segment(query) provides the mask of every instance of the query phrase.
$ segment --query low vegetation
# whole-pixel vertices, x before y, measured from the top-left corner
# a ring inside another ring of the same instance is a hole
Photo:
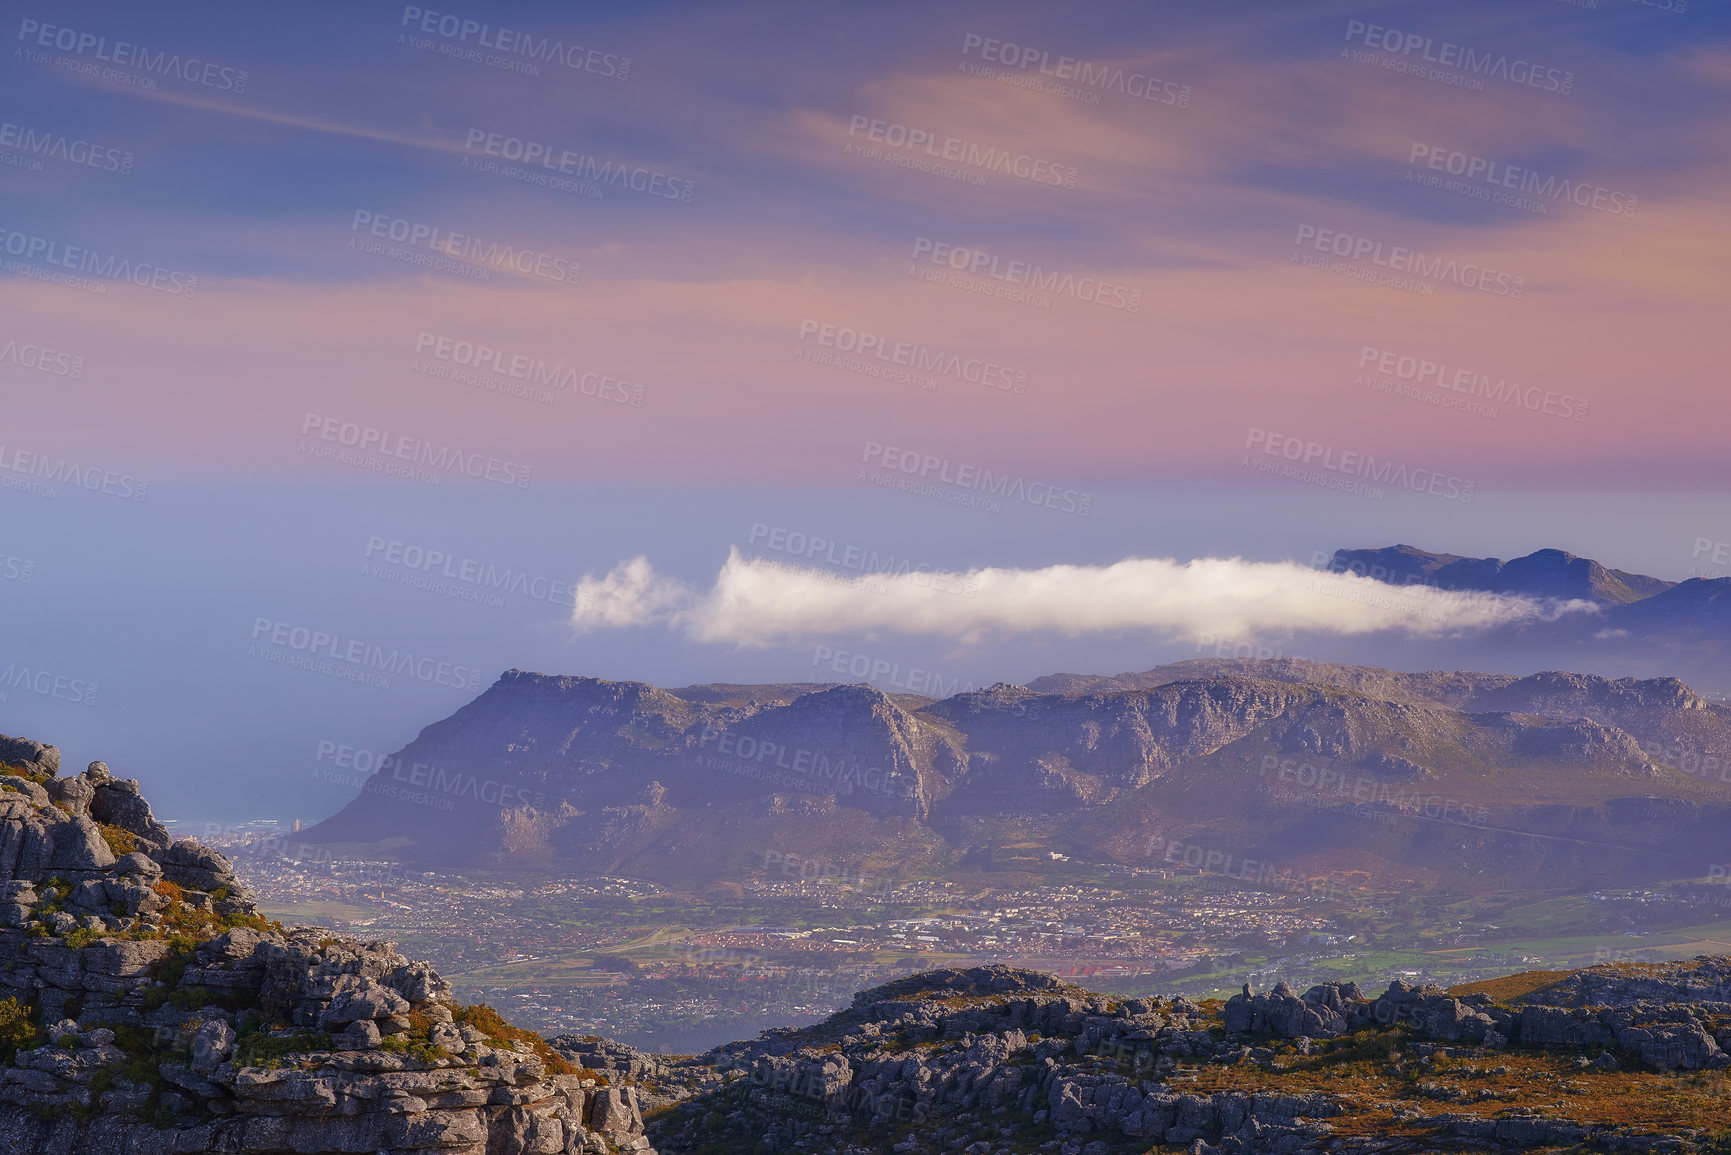
[[[555,1051],[538,1032],[510,1025],[493,1007],[486,1004],[475,1004],[454,1008],[454,1019],[460,1025],[469,1026],[481,1032],[492,1046],[508,1048],[519,1042],[526,1043],[545,1065],[548,1074],[561,1075],[577,1074],[579,1069]]]

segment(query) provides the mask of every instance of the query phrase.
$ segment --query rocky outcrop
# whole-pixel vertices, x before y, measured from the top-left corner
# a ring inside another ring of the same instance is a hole
[[[75,777],[60,778],[55,748],[0,736],[0,1087],[0,1151],[60,1155],[151,1155],[194,1151],[494,1155],[651,1151],[634,1085],[570,1061],[531,1033],[511,1028],[486,1008],[459,1007],[430,965],[403,957],[389,942],[364,942],[266,923],[222,854],[190,840],[172,840],[131,780],[116,779],[101,762]]]
[[[1226,1031],[1268,1034],[1287,1039],[1336,1037],[1363,1026],[1370,1020],[1371,1010],[1354,983],[1313,986],[1302,998],[1293,995],[1286,983],[1279,982],[1268,994],[1254,995],[1247,983],[1241,993],[1228,1000],[1223,1009],[1223,1021]]]
[[[994,1155],[1037,1149],[1062,1155],[1129,1155],[1176,1147],[1197,1155],[1293,1155],[1310,1152],[1405,1153],[1430,1150],[1517,1151],[1540,1147],[1706,1153],[1668,1104],[1658,1128],[1591,1114],[1605,1102],[1626,1106],[1613,1085],[1585,1086],[1579,1079],[1615,1080],[1627,1067],[1645,1065],[1670,1083],[1642,1075],[1641,1092],[1696,1093],[1697,1118],[1717,1122],[1723,1110],[1714,1084],[1687,1072],[1718,1065],[1711,1025],[1731,1021],[1731,1005],[1661,1004],[1623,999],[1654,980],[1685,990],[1714,982],[1727,961],[1705,959],[1644,978],[1619,991],[1611,969],[1595,968],[1558,987],[1606,992],[1617,1005],[1588,1008],[1502,1005],[1487,997],[1398,982],[1373,999],[1352,983],[1322,984],[1298,996],[1283,983],[1264,993],[1242,992],[1215,1012],[1182,999],[1112,999],[1033,972],[994,967],[928,972],[860,993],[849,1008],[812,1027],[782,1029],[693,1058],[660,1059],[659,1084],[682,1088],[651,1128],[664,1152],[736,1150]],[[1524,1049],[1576,1051],[1568,1064]],[[1560,1095],[1584,1096],[1570,1115]],[[1433,1115],[1438,1101],[1462,1107]]]
[[[1250,1143],[1244,1150],[1291,1150],[1330,1134],[1326,1119],[1341,1110],[1333,1096],[1239,1093],[1191,1094],[1158,1080],[1176,1056],[1215,1059],[1223,1049],[1204,1010],[1184,1000],[1108,1000],[1037,973],[988,967],[932,972],[860,993],[851,1008],[816,1028],[767,1032],[761,1042],[731,1044],[682,1067],[720,1074],[720,1082],[658,1123],[659,1142],[689,1150],[719,1098],[733,1108],[726,1134],[738,1150],[765,1143],[771,1149],[810,1149],[813,1141],[842,1124],[908,1137],[894,1150],[994,1150],[991,1139],[1036,1132],[1055,1133],[1063,1145],[1092,1151],[1145,1150],[1149,1142],[1189,1144],[1205,1134]],[[665,1077],[682,1078],[681,1063],[671,1063]]]
[[[1453,997],[1434,987],[1417,987],[1397,980],[1375,1001],[1364,998],[1355,984],[1317,986],[1298,998],[1281,982],[1266,994],[1252,994],[1248,986],[1224,1005],[1222,1022],[1227,1032],[1259,1034],[1285,1039],[1334,1037],[1370,1026],[1388,1028],[1402,1024],[1426,1039],[1500,1046],[1510,1043],[1543,1048],[1591,1049],[1618,1048],[1640,1065],[1658,1071],[1716,1069],[1731,1066],[1719,1036],[1731,1039],[1731,1001],[1724,999],[1731,976],[1731,961],[1705,956],[1688,962],[1630,968],[1615,964],[1580,971],[1538,993],[1519,1009],[1501,1006],[1482,993]]]
[[[1531,996],[1527,1002],[1559,1007],[1598,1006],[1621,1006],[1645,1003],[1731,1003],[1731,958],[1720,956],[1700,956],[1693,959],[1667,963],[1631,965],[1607,964],[1577,971]]]

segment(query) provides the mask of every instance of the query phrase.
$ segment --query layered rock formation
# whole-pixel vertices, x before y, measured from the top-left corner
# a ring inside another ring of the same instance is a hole
[[[486,1008],[458,1006],[432,967],[403,957],[388,943],[359,941],[265,923],[223,856],[190,840],[172,841],[131,780],[116,779],[101,762],[75,777],[60,777],[56,748],[0,735],[0,1123],[0,1151],[63,1155],[204,1152],[512,1155],[649,1150],[634,1086],[572,1063],[531,1033],[511,1028]]]
[[[1596,967],[1510,1003],[1396,982],[1373,1000],[1352,983],[1321,985],[1299,996],[1282,984],[1261,995],[1247,991],[1218,1008],[1176,999],[1111,999],[1036,973],[997,967],[931,972],[861,993],[850,1008],[813,1027],[768,1032],[758,1042],[730,1044],[692,1060],[663,1062],[663,1082],[687,1082],[694,1094],[656,1119],[652,1131],[661,1150],[890,1151],[905,1155],[953,1151],[995,1155],[1038,1150],[1066,1155],[1142,1155],[1153,1143],[1185,1147],[1195,1155],[1291,1155],[1298,1152],[1496,1151],[1559,1146],[1683,1153],[1717,1150],[1704,1125],[1722,1123],[1722,1087],[1698,1074],[1731,1065],[1719,1044],[1731,1041],[1731,1003],[1666,1000],[1722,994],[1731,959],[1700,959],[1663,968]],[[1661,1104],[1632,1119],[1627,1094]]]
[[[765,849],[857,865],[862,873],[928,876],[998,841],[1145,865],[1154,832],[1166,847],[1206,841],[1210,850],[1320,874],[1359,870],[1424,884],[1495,887],[1513,873],[1538,885],[1623,886],[1699,876],[1720,859],[1731,784],[1731,709],[1705,701],[1675,679],[1613,680],[1583,675],[1413,674],[1285,660],[1253,663],[1197,662],[1091,682],[1058,678],[1035,689],[1002,685],[937,701],[886,694],[870,686],[702,686],[679,689],[514,671],[385,762],[346,808],[302,836],[346,853],[396,857],[437,869],[504,865],[631,875],[691,888],[749,875]]]

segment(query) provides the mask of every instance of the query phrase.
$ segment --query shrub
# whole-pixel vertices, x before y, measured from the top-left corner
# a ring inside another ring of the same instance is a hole
[[[136,835],[119,827],[99,822],[99,830],[112,853],[118,858],[134,852],[139,849],[139,840]]]
[[[566,1075],[578,1073],[578,1069],[552,1048],[538,1032],[511,1025],[493,1008],[485,1003],[454,1008],[453,1014],[455,1021],[480,1031],[493,1046],[508,1047],[517,1042],[526,1042],[541,1060],[549,1075]]]
[[[169,953],[150,964],[150,972],[155,980],[163,984],[163,988],[153,988],[146,993],[147,1001],[154,996],[158,997],[157,1006],[167,1000],[167,992],[178,986],[187,968],[193,960],[198,942],[189,936],[176,934],[168,939]]]
[[[38,1032],[32,1021],[33,1008],[13,997],[0,999],[0,1061],[9,1064],[17,1051],[34,1045]]]
[[[330,1051],[334,1046],[334,1040],[329,1033],[298,1032],[291,1034],[274,1034],[256,1030],[241,1032],[237,1040],[234,1063],[238,1067],[251,1066],[273,1068],[282,1066],[282,1060],[291,1053]]]

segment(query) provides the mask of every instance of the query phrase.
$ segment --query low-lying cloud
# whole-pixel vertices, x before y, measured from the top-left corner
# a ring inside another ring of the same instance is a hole
[[[744,557],[734,548],[708,591],[657,574],[644,556],[625,561],[603,577],[587,575],[578,583],[573,625],[581,631],[665,624],[698,642],[761,646],[846,633],[893,633],[939,637],[964,642],[1037,633],[1073,637],[1144,630],[1178,640],[1285,633],[1364,634],[1395,630],[1416,636],[1456,635],[1506,623],[1592,610],[1587,602],[1543,602],[1521,597],[1396,586],[1351,574],[1318,571],[1293,562],[1251,562],[1236,558],[1173,559],[1129,558],[1110,565],[1055,565],[1037,569],[986,567],[936,580],[931,573],[843,574]]]

